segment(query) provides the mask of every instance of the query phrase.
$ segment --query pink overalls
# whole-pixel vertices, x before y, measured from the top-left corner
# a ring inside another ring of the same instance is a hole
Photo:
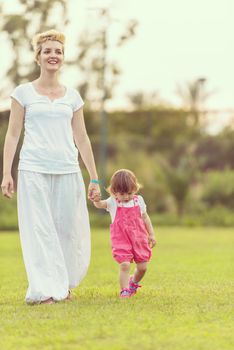
[[[148,244],[148,233],[145,226],[144,222],[141,216],[141,212],[137,196],[134,196],[134,207],[123,207],[119,201],[117,201],[117,209],[114,221],[110,226],[111,238],[112,250],[112,254],[114,258],[118,263],[127,262],[131,262],[135,261],[136,263],[149,261],[152,253],[150,248]]]

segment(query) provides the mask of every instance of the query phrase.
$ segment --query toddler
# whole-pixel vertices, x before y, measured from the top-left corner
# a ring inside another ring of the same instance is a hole
[[[105,209],[110,213],[112,221],[110,228],[112,250],[112,254],[115,260],[119,263],[120,267],[119,281],[121,290],[120,297],[125,298],[133,296],[141,286],[138,284],[143,277],[147,269],[147,264],[151,257],[151,248],[155,247],[156,241],[154,231],[149,217],[146,211],[146,206],[143,197],[136,194],[139,190],[140,186],[134,173],[126,169],[122,169],[115,172],[111,179],[110,185],[107,190],[111,196],[107,199],[93,202],[97,208]],[[130,276],[130,265],[134,260],[136,267],[133,276]]]

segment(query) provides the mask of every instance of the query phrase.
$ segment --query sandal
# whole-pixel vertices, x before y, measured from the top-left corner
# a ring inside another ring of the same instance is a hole
[[[132,296],[130,295],[132,295],[130,290],[127,288],[123,288],[120,292],[119,297],[122,298],[128,298]]]
[[[71,290],[68,290],[68,294],[66,298],[64,299],[67,300],[71,301],[72,299],[72,295]]]
[[[51,296],[51,298],[44,300],[41,301],[40,304],[54,304],[55,302],[53,298]]]
[[[131,293],[132,296],[136,294],[137,293],[137,289],[142,287],[140,286],[142,285],[140,285],[137,283],[133,282],[133,276],[130,276],[129,283],[129,289]]]

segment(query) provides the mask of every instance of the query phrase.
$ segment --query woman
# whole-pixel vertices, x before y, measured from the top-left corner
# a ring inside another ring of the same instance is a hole
[[[75,288],[86,274],[90,259],[90,231],[84,184],[78,161],[78,149],[90,176],[90,182],[88,190],[88,199],[95,200],[100,197],[100,192],[95,164],[91,147],[84,123],[83,110],[83,101],[78,92],[74,89],[61,85],[57,77],[64,60],[64,44],[65,38],[63,34],[54,30],[35,35],[33,42],[36,61],[40,67],[40,75],[38,79],[18,86],[11,95],[12,103],[8,129],[5,140],[4,151],[3,182],[1,186],[3,195],[8,198],[12,198],[14,187],[11,171],[13,160],[23,125],[25,129],[23,146],[21,150],[18,171],[17,201],[20,236],[24,260],[29,284],[26,296],[26,303],[44,303],[49,304],[70,298],[70,289]]]

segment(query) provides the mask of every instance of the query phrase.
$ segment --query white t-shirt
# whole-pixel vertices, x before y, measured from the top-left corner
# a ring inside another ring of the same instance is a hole
[[[31,82],[18,85],[10,96],[19,102],[25,110],[25,117],[24,128],[25,128],[23,145],[20,152],[19,170],[28,170],[42,173],[61,174],[79,172],[78,151],[75,145],[73,137],[73,133],[71,124],[73,113],[82,107],[84,103],[80,95],[75,89],[67,87],[65,95],[52,101],[46,96],[40,95],[35,89],[32,83]]]
[[[112,222],[113,224],[114,221],[117,209],[117,203],[116,199],[112,196],[111,196],[105,201],[107,202],[107,206],[106,211],[108,211],[110,213]],[[137,195],[138,201],[139,207],[140,205],[141,214],[146,213],[146,205],[142,196],[141,195]],[[126,207],[133,207],[134,205],[134,201],[133,199],[127,202],[121,202],[121,206]]]

